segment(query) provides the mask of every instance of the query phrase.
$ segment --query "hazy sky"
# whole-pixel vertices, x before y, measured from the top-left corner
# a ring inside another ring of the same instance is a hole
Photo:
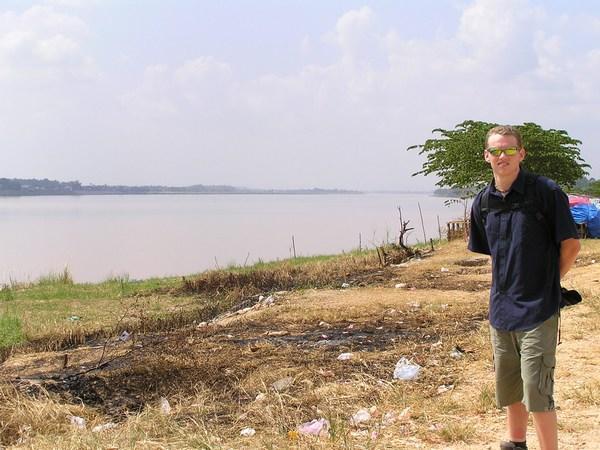
[[[436,179],[409,175],[420,168],[423,158],[405,148],[429,138],[434,127],[450,128],[466,119],[515,124],[535,121],[544,127],[564,129],[583,142],[582,155],[592,166],[591,175],[600,179],[600,43],[600,1],[432,0],[366,2],[327,0],[136,0],[0,0],[0,177],[45,178],[101,184],[229,184],[238,186],[288,188],[415,189],[431,188]]]

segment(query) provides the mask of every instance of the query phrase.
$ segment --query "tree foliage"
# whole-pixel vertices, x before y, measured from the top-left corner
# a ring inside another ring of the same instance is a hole
[[[600,197],[600,180],[596,181],[594,181],[590,183],[584,192],[585,194],[590,195],[596,197]]]
[[[426,140],[424,144],[411,146],[407,150],[418,149],[420,155],[425,155],[426,159],[421,170],[412,175],[422,175],[436,174],[440,179],[436,184],[441,187],[476,189],[489,182],[492,176],[490,165],[484,160],[483,153],[487,131],[498,124],[468,120],[458,124],[453,130],[435,129],[431,133],[438,133],[439,137]],[[565,130],[545,129],[534,123],[526,123],[516,127],[520,131],[527,154],[521,166],[532,172],[549,177],[565,188],[573,186],[577,180],[586,175],[588,166],[580,156],[581,141],[570,137]]]

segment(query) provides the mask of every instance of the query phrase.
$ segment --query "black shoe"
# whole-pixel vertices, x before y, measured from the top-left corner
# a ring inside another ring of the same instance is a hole
[[[527,445],[521,446],[523,445],[517,445],[513,442],[509,441],[502,441],[500,444],[500,450],[528,450]]]

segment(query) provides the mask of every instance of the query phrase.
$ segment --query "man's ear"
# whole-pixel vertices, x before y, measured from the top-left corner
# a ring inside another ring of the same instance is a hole
[[[526,149],[522,147],[520,151],[521,159],[520,159],[521,161],[524,160],[527,155],[527,153]]]
[[[483,154],[485,161],[489,163],[490,162],[489,157],[489,153],[485,150],[484,149]]]

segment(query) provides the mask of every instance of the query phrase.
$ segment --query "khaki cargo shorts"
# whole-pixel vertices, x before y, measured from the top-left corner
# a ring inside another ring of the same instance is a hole
[[[496,399],[499,407],[503,407],[519,402],[523,402],[529,412],[551,411],[555,408],[553,396],[554,382],[554,371],[556,359],[556,352],[559,316],[556,314],[532,330],[508,332],[495,329],[490,326],[490,332],[493,351],[496,382]]]

